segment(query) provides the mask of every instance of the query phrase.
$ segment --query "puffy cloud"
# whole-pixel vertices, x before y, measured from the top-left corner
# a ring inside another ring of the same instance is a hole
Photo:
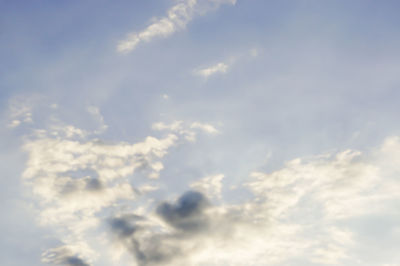
[[[131,214],[123,216],[114,214],[125,208],[125,212],[134,209],[133,205],[141,196],[146,201],[147,193],[159,189],[159,185],[155,181],[164,167],[161,160],[172,146],[176,145],[179,138],[189,139],[189,136],[195,136],[196,131],[208,131],[199,127],[190,128],[190,124],[177,121],[169,125],[159,123],[154,125],[153,129],[170,131],[162,138],[146,137],[142,142],[134,143],[120,142],[109,144],[96,138],[104,129],[90,131],[64,124],[54,116],[46,128],[33,130],[32,134],[24,138],[25,143],[23,147],[28,156],[26,167],[23,173],[23,181],[31,190],[31,195],[37,214],[37,220],[40,225],[54,229],[54,236],[63,243],[58,247],[47,250],[43,255],[43,262],[58,265],[89,265],[104,256],[97,249],[110,249],[112,262],[119,261],[118,249],[113,248],[115,240],[132,251],[143,261],[160,261],[160,254],[167,257],[162,246],[152,248],[152,253],[148,249],[151,244],[136,241],[132,236],[141,235],[144,230],[157,224],[165,228],[166,224],[184,227],[184,221],[179,222],[166,214],[169,207],[176,211],[175,205],[164,204],[164,211],[158,215],[146,216],[139,219],[139,215]],[[134,186],[133,178],[137,172],[147,175],[152,183],[139,183]],[[102,230],[106,220],[117,240],[107,239]],[[103,126],[105,124],[99,110],[91,106],[88,110]],[[146,209],[142,203],[135,211],[147,215]],[[172,248],[176,246],[171,243],[165,245]],[[189,227],[189,220],[184,220]],[[160,236],[152,236],[158,238],[165,239]],[[150,204],[151,199],[147,198]]]
[[[335,154],[326,154],[305,159],[296,159],[287,163],[284,168],[270,173],[253,172],[251,176],[252,180],[247,185],[268,212],[271,219],[280,223],[284,222],[299,226],[295,236],[301,236],[301,243],[308,243],[305,252],[309,254],[308,261],[314,263],[326,265],[345,265],[355,263],[363,258],[356,251],[366,243],[357,242],[357,228],[352,225],[352,221],[357,220],[366,222],[369,217],[395,215],[395,209],[392,203],[400,201],[400,197],[393,192],[393,186],[398,188],[399,182],[393,180],[391,176],[399,170],[398,165],[391,163],[389,168],[386,161],[382,165],[382,158],[390,157],[394,159],[396,152],[391,149],[399,144],[390,137],[381,148],[375,150],[369,154],[349,150]],[[313,236],[311,242],[305,238],[308,234]]]
[[[334,154],[327,154],[306,158],[299,158],[288,162],[283,168],[269,173],[253,172],[244,186],[254,194],[246,201],[235,204],[229,204],[223,200],[215,206],[207,199],[207,195],[212,195],[212,189],[203,189],[202,192],[190,191],[183,194],[172,202],[162,202],[154,209],[154,213],[146,213],[144,221],[131,221],[133,226],[138,229],[131,234],[127,246],[136,259],[138,265],[261,265],[286,265],[294,261],[304,261],[306,266],[311,264],[326,265],[353,265],[361,262],[368,264],[359,253],[360,248],[369,244],[361,241],[354,224],[356,220],[365,220],[372,215],[385,216],[396,215],[395,202],[400,202],[400,197],[393,189],[393,184],[399,185],[398,179],[392,179],[399,170],[396,160],[397,149],[399,142],[397,138],[388,138],[381,147],[367,154],[356,151],[348,150]],[[197,187],[204,183],[208,184],[213,177],[207,177],[198,181]],[[224,175],[216,175],[215,180],[221,180]],[[382,158],[392,158],[390,163]]]
[[[201,1],[195,0],[185,0],[172,7],[167,11],[167,15],[157,20],[140,32],[135,32],[128,35],[126,39],[120,42],[117,47],[118,52],[126,53],[136,48],[137,45],[142,42],[148,42],[158,37],[166,37],[185,28],[188,23],[196,16],[202,15],[211,10],[217,8],[222,4],[235,4],[236,0],[205,0]]]
[[[379,183],[380,178],[378,166],[362,160],[361,153],[348,150],[329,157],[322,156],[314,158],[310,161],[296,159],[288,162],[284,169],[268,174],[254,172],[252,175],[253,181],[248,183],[248,187],[258,196],[268,197],[269,205],[274,212],[278,216],[286,214],[288,209],[293,207],[300,208],[298,204],[304,196],[311,197],[322,206],[324,216],[330,219],[337,219],[346,218],[371,210],[366,204],[370,199],[367,192]],[[354,209],[355,205],[359,208]]]
[[[282,259],[283,253],[288,254],[284,239],[287,241],[288,233],[294,230],[288,226],[271,226],[267,219],[258,219],[258,224],[254,220],[259,212],[264,211],[261,205],[255,202],[246,204],[217,206],[211,204],[204,194],[194,191],[189,191],[182,194],[174,203],[162,202],[155,209],[155,213],[148,213],[145,220],[131,220],[125,219],[115,231],[115,235],[121,235],[120,231],[127,232],[120,240],[131,253],[138,265],[241,265],[248,263],[255,265],[260,264],[260,261],[277,261],[272,254]],[[271,253],[270,258],[260,260],[262,251]],[[242,252],[246,247],[246,254]]]
[[[167,222],[170,225],[177,229],[181,229],[185,232],[202,230],[201,229],[205,226],[207,221],[203,214],[204,209],[209,205],[206,199],[201,193],[194,191],[188,191],[179,198],[175,204],[165,203],[158,206],[157,210],[157,214],[161,216],[163,220]]]
[[[194,122],[190,125],[190,128],[197,129],[199,129],[209,134],[218,134],[219,132],[214,126],[206,123]]]
[[[221,174],[216,174],[218,175],[207,176],[201,179],[196,181],[190,185],[190,187],[196,190],[201,191],[209,195],[217,198],[221,198],[222,185],[222,181],[225,175]]]
[[[119,237],[123,238],[131,236],[135,231],[136,230],[134,226],[130,224],[128,220],[125,218],[113,218],[110,222],[111,227],[113,232],[117,234]]]
[[[25,184],[30,187],[39,223],[54,229],[54,235],[62,244],[43,253],[43,262],[58,265],[95,265],[100,261],[114,265],[129,264],[129,258],[123,256],[124,252],[132,256],[137,265],[286,265],[296,261],[303,261],[307,264],[332,265],[353,265],[360,262],[368,265],[358,253],[367,243],[362,242],[354,224],[370,217],[396,217],[400,185],[398,180],[400,151],[400,137],[387,138],[382,146],[364,153],[350,150],[341,152],[291,160],[280,169],[267,173],[254,170],[235,193],[247,194],[247,200],[230,202],[223,193],[223,174],[212,175],[201,178],[187,185],[192,189],[175,198],[168,198],[157,203],[150,192],[164,187],[156,178],[165,166],[161,160],[177,142],[198,130],[213,134],[215,128],[199,122],[187,123],[176,121],[170,124],[156,123],[152,129],[168,131],[163,138],[148,137],[137,143],[118,142],[110,144],[93,138],[93,132],[62,124],[52,125],[25,138],[24,148],[29,156],[23,176]],[[137,172],[146,173],[149,179],[143,183],[134,183]],[[396,233],[397,227],[389,229]]]
[[[80,259],[94,259],[96,253],[91,242],[95,241],[89,232],[96,229],[103,221],[98,217],[105,209],[116,205],[123,200],[134,200],[141,192],[130,184],[129,176],[144,169],[148,169],[150,178],[157,177],[163,166],[159,160],[166,154],[168,149],[176,143],[177,136],[170,134],[162,139],[148,137],[142,142],[132,144],[126,143],[107,144],[97,140],[86,140],[88,134],[79,134],[82,130],[72,127],[50,126],[48,130],[42,130],[37,134],[27,139],[24,148],[28,155],[27,165],[23,175],[25,184],[31,188],[33,198],[37,204],[38,222],[42,225],[56,229],[56,234],[63,243],[65,247],[73,253],[79,254],[79,258],[74,255],[66,255],[59,250],[51,255],[45,256],[44,261],[52,263],[63,263],[67,265],[85,265]],[[51,256],[55,260],[50,260]]]

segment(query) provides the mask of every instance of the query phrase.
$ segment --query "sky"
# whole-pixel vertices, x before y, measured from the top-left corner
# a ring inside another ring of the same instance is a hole
[[[331,1],[309,0],[163,0],[131,1],[125,0],[49,1],[0,0],[0,212],[0,264],[10,266],[41,265],[88,266],[130,265],[145,266],[167,265],[212,266],[311,266],[326,265],[399,266],[400,257],[397,248],[400,244],[400,89],[400,39],[399,2],[394,0],[335,0]]]

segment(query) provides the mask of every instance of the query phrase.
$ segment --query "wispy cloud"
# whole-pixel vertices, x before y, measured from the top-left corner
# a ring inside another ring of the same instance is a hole
[[[197,75],[207,78],[210,76],[217,74],[222,74],[227,72],[229,66],[228,65],[228,64],[222,62],[211,66],[204,68],[199,69],[194,71],[194,74]]]
[[[129,52],[136,48],[137,45],[142,42],[148,42],[158,37],[166,37],[172,35],[172,34],[185,28],[188,23],[195,17],[206,13],[211,10],[217,8],[222,4],[235,4],[236,0],[185,0],[172,7],[167,11],[167,15],[157,20],[140,32],[134,32],[129,34],[126,39],[120,41],[117,47],[117,51],[123,53]]]
[[[109,125],[106,125],[104,121],[104,117],[102,116],[98,107],[94,106],[89,106],[87,109],[90,114],[96,119],[99,125],[98,131],[97,129],[95,132],[95,133],[99,134],[107,130],[108,126]]]
[[[169,124],[167,124],[163,122],[158,122],[153,124],[152,127],[153,130],[164,131],[170,131],[176,134],[184,136],[185,139],[190,141],[194,141],[196,140],[197,132],[200,131],[211,135],[215,135],[220,133],[220,131],[216,129],[213,125],[206,123],[197,122],[187,123],[186,122],[177,120]]]
[[[206,79],[210,77],[211,76],[220,74],[225,74],[232,69],[235,64],[239,61],[247,60],[256,58],[259,54],[260,50],[256,48],[252,48],[247,51],[237,54],[226,59],[220,62],[209,65],[199,67],[195,69],[191,72],[195,75],[200,76]]]

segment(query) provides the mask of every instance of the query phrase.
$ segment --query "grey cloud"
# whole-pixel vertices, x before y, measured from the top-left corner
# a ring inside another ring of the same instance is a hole
[[[119,240],[126,246],[135,259],[137,264],[141,266],[152,265],[166,265],[175,264],[177,261],[182,262],[190,251],[197,248],[196,241],[188,245],[183,243],[192,239],[208,228],[208,223],[209,219],[204,211],[211,206],[208,201],[202,193],[194,191],[189,191],[180,196],[174,203],[164,202],[156,207],[155,214],[172,227],[172,231],[167,232],[163,230],[159,230],[160,225],[154,226],[146,224],[145,217],[134,215],[125,216],[113,218],[109,222],[112,232],[117,235]]]
[[[78,187],[76,183],[76,180],[70,180],[70,181],[63,185],[60,190],[60,194],[64,195],[73,193],[77,191],[78,189]]]
[[[266,229],[262,227],[263,223],[259,226],[253,223],[254,217],[265,210],[256,204],[249,204],[246,208],[242,205],[236,206],[213,206],[204,194],[196,191],[189,191],[182,194],[175,202],[162,202],[155,209],[155,216],[144,217],[140,220],[124,217],[112,220],[111,225],[119,240],[133,256],[138,266],[175,265],[193,265],[193,260],[203,260],[204,265],[211,265],[213,258],[203,259],[195,256],[215,244],[222,249],[231,245],[235,246],[249,238],[254,234],[264,234]]]
[[[136,239],[132,237],[129,248],[135,258],[137,263],[141,266],[150,265],[166,265],[174,260],[174,259],[183,254],[183,251],[176,240],[177,239],[167,237],[163,235],[153,235],[149,240],[143,243]],[[173,241],[167,241],[171,239]]]
[[[207,226],[208,220],[203,212],[209,205],[208,201],[202,193],[195,191],[188,191],[179,198],[176,203],[172,204],[167,202],[163,203],[158,206],[156,211],[159,216],[165,221],[172,226],[178,229],[183,230],[186,232],[194,232],[202,229]]]
[[[88,264],[81,259],[81,258],[73,256],[69,256],[71,257],[66,257],[64,263],[67,266],[89,266],[89,264]]]
[[[141,266],[178,265],[191,265],[188,261],[188,256],[201,247],[196,234],[187,234],[175,231],[167,233],[165,232],[154,231],[148,228],[139,228],[132,236],[129,240],[123,242],[136,261],[137,265]]]
[[[103,188],[103,184],[101,182],[98,178],[92,178],[86,181],[86,189],[92,191],[98,191],[102,189]]]
[[[78,192],[85,192],[83,191],[92,192],[97,192],[101,191],[104,187],[103,183],[101,182],[99,178],[84,178],[80,179],[74,178],[72,178],[63,184],[62,184],[59,190],[61,195],[65,195],[72,194]]]
[[[146,241],[139,240],[139,235],[146,231],[141,227],[133,224],[136,217],[120,217],[118,218],[114,218],[110,220],[110,226],[113,233],[118,236],[118,238],[128,249],[136,260],[137,264],[141,266],[148,265],[161,265],[169,261],[177,253],[178,249],[165,242],[165,235],[152,235],[151,238]]]
[[[137,234],[144,232],[143,228],[135,225],[134,222],[138,216],[134,215],[133,216],[129,216],[121,217],[111,219],[109,223],[111,230],[126,247],[133,256],[139,266],[149,265],[169,261],[169,257],[174,253],[166,252],[163,244],[163,239],[159,236],[152,236],[150,241],[147,241],[143,243],[139,240]]]
[[[77,255],[73,254],[69,248],[65,246],[60,246],[62,247],[55,248],[46,252],[45,253],[43,257],[43,262],[45,262],[53,265],[72,266],[88,266],[92,265],[86,262],[81,258]]]
[[[124,218],[113,218],[112,220],[111,218],[110,224],[112,231],[120,237],[128,237],[132,235],[136,230],[136,229],[131,223],[128,219]]]

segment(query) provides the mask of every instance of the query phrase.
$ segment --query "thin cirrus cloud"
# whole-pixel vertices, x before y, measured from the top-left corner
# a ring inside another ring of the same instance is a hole
[[[179,3],[168,10],[167,15],[157,20],[141,31],[131,33],[123,40],[118,43],[117,47],[117,51],[121,53],[127,53],[135,49],[139,43],[151,41],[156,38],[167,37],[178,31],[183,30],[190,21],[197,16],[202,15],[212,10],[217,8],[222,4],[235,4],[237,0],[187,0]]]

